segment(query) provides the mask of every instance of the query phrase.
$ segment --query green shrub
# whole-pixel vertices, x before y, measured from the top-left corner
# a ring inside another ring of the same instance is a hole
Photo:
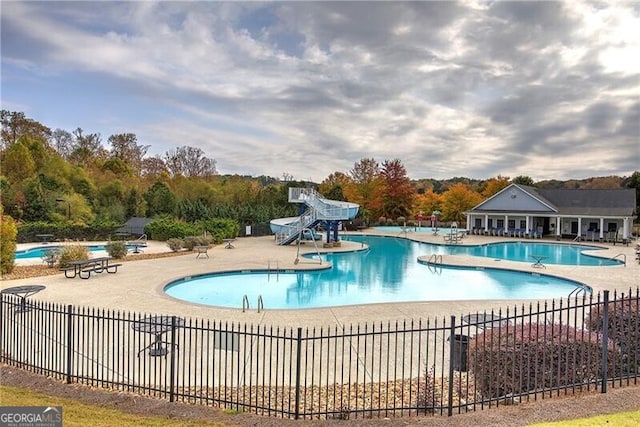
[[[477,335],[469,344],[469,365],[474,377],[479,391],[484,398],[497,398],[509,395],[516,395],[537,389],[549,389],[574,384],[592,382],[602,377],[602,339],[595,332],[579,331],[566,325],[550,324],[525,324],[514,326],[494,328]],[[619,366],[620,353],[614,350],[613,342],[609,341],[608,366]]]
[[[183,240],[181,239],[175,238],[171,238],[166,241],[168,247],[174,252],[178,252],[183,246]]]
[[[197,239],[193,236],[189,236],[182,239],[182,247],[189,251],[192,251],[195,246],[197,245],[195,239]]]
[[[237,221],[231,219],[220,218],[208,220],[198,222],[198,226],[202,232],[206,232],[209,236],[209,242],[220,243],[225,239],[237,237],[240,230],[240,227]]]
[[[60,251],[59,259],[59,263],[60,267],[64,267],[68,266],[68,263],[72,261],[84,260],[89,259],[89,247],[82,245],[68,245],[62,247]]]
[[[119,259],[125,258],[127,254],[128,250],[125,242],[119,241],[114,241],[107,243],[106,248],[108,255],[114,258]]]
[[[151,222],[145,226],[145,233],[152,239],[161,241],[165,241],[171,238],[184,238],[188,236],[192,236],[198,234],[198,228],[193,224],[182,221],[169,219],[160,219]]]
[[[622,298],[608,303],[608,336],[619,348],[623,358],[622,373],[636,373],[640,372],[640,297],[628,297]],[[592,308],[587,318],[587,326],[589,330],[598,333],[602,333],[604,325],[604,313],[603,306],[597,305]]]
[[[50,222],[42,222],[44,221],[24,223],[19,226],[17,239],[18,243],[37,242],[39,239],[35,236],[38,234],[52,234],[55,240],[63,240],[67,239],[80,240],[90,240],[94,241],[101,240],[107,240],[112,233],[123,224],[110,221],[95,221],[88,225],[80,223],[72,223],[66,222],[62,223]]]
[[[402,216],[401,216],[397,218],[396,221],[398,225],[404,225],[406,222],[406,217]]]
[[[7,215],[2,214],[0,217],[0,273],[5,274],[11,273],[13,271],[15,264],[16,240],[17,232],[17,228],[12,217]]]

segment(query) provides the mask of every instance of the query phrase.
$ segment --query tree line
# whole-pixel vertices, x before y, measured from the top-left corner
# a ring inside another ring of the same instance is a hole
[[[34,222],[67,222],[86,225],[124,222],[133,216],[168,217],[189,222],[205,219],[228,218],[243,224],[267,223],[274,218],[297,215],[297,208],[288,202],[288,188],[313,186],[327,198],[358,203],[361,207],[357,221],[368,224],[409,219],[439,211],[441,220],[464,222],[464,212],[513,182],[543,188],[557,187],[578,188],[640,188],[640,172],[635,172],[629,177],[606,177],[577,181],[546,181],[537,183],[527,176],[510,177],[498,176],[483,180],[453,178],[448,180],[410,179],[400,158],[378,161],[372,158],[358,159],[350,170],[333,172],[320,183],[297,181],[290,176],[281,179],[265,176],[218,175],[216,160],[207,156],[201,149],[185,145],[155,156],[147,155],[150,145],[140,144],[134,132],[111,135],[104,141],[101,135],[78,128],[70,132],[62,129],[53,130],[21,113],[3,110],[0,114],[1,127],[0,154],[0,196],[3,214],[11,216],[19,224]]]

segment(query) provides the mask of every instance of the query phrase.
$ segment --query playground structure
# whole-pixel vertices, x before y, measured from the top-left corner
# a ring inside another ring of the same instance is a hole
[[[311,188],[289,188],[288,202],[299,204],[300,215],[296,217],[278,218],[270,222],[271,231],[275,234],[277,245],[287,245],[308,235],[313,235],[315,227],[321,223],[325,223],[326,237],[326,243],[339,241],[338,234],[340,221],[351,220],[357,215],[359,208],[358,204],[327,199],[321,196],[318,192]]]

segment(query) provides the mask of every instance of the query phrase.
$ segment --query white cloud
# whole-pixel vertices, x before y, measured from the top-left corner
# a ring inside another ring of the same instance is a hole
[[[75,94],[109,88],[109,96],[120,100],[105,122],[102,117],[76,125],[106,135],[117,132],[106,124],[135,133],[158,154],[183,145],[198,146],[218,161],[219,171],[279,176],[285,170],[302,179],[321,180],[334,171],[346,171],[362,158],[401,159],[413,178],[464,176],[476,177],[529,175],[536,179],[578,178],[603,173],[628,174],[640,165],[638,116],[640,91],[640,19],[637,4],[576,2],[375,2],[293,2],[273,3],[217,2],[69,2],[53,8],[46,2],[8,2],[2,8],[2,65],[3,105],[20,105],[33,118],[56,116],[63,123],[87,106],[74,99]],[[49,105],[16,74],[22,73],[46,93],[61,94]],[[97,91],[96,103],[107,98]],[[609,151],[602,151],[604,137]]]

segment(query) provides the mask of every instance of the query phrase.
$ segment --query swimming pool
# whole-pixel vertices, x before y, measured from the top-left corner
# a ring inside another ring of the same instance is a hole
[[[338,253],[321,254],[322,259],[331,263],[333,268],[319,271],[295,272],[251,271],[208,274],[180,279],[170,283],[163,289],[167,295],[185,301],[208,305],[241,308],[245,294],[253,308],[261,296],[265,309],[287,309],[310,308],[393,302],[416,301],[499,299],[544,299],[564,297],[581,284],[574,281],[536,273],[520,272],[489,268],[480,269],[456,267],[435,269],[417,262],[418,257],[429,253],[425,245],[405,239],[375,236],[349,236],[348,239],[362,242],[366,250]]]
[[[59,249],[63,246],[50,245],[46,246],[34,247],[29,249],[17,251],[15,255],[16,260],[19,259],[36,259],[43,258],[46,254],[47,251],[52,250]],[[106,253],[106,249],[105,245],[88,245],[89,250],[95,255],[100,254],[102,252]],[[127,245],[128,248],[133,248],[133,246]]]

